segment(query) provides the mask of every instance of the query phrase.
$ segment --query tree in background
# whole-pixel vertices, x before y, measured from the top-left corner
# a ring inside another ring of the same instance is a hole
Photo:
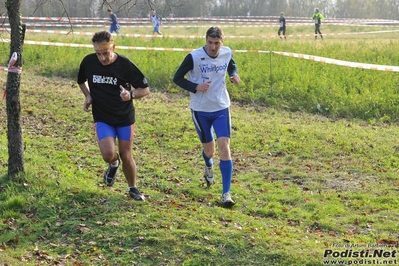
[[[9,157],[8,162],[8,174],[12,177],[24,172],[24,161],[23,144],[21,120],[20,93],[20,88],[21,76],[20,71],[22,68],[22,51],[25,29],[21,22],[20,9],[21,0],[7,0],[6,5],[9,21],[11,28],[10,61],[7,78],[6,91],[7,128],[8,148]],[[15,62],[11,62],[11,58],[15,58]]]
[[[153,9],[157,10],[157,13],[166,18],[173,11],[175,17],[204,17],[211,13],[211,17],[224,16],[245,16],[249,10],[252,16],[275,16],[283,11],[287,16],[308,17],[312,15],[314,8],[319,8],[322,13],[328,18],[353,18],[366,19],[370,18],[391,19],[397,19],[399,16],[399,0],[283,0],[279,1],[273,0],[204,0],[200,1],[196,0],[67,0],[23,0],[21,4],[21,12],[23,16],[62,17],[66,12],[72,17],[106,17],[106,9],[111,8],[120,18],[127,17],[138,17],[139,13],[143,18]],[[4,13],[0,6],[0,13]]]
[[[176,10],[186,5],[191,0],[119,0],[67,0],[24,0],[21,7],[21,13],[25,16],[54,17],[62,17],[67,13],[72,17],[107,17],[106,10],[110,7],[120,18],[127,17],[136,17],[140,14],[145,17],[150,10],[154,9],[164,17],[170,14],[171,10],[176,14]]]

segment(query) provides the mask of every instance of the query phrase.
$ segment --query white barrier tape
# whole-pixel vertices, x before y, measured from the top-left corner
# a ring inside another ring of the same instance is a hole
[[[316,56],[310,55],[293,53],[272,51],[272,53],[276,54],[281,55],[292,57],[320,62],[324,63],[331,64],[348,67],[364,69],[373,70],[385,71],[392,72],[399,72],[399,66],[392,66],[384,65],[370,64],[353,62],[334,59]]]
[[[253,16],[249,17],[245,16],[224,16],[223,18],[211,17],[174,17],[173,19],[178,20],[182,20],[205,19],[228,19],[232,20],[237,19],[241,19],[243,18],[247,20],[262,19],[277,19],[280,17],[278,16]],[[93,17],[68,17],[70,18],[64,17],[22,17],[22,19],[46,20],[66,20],[64,21],[73,20],[85,20],[96,19]],[[388,19],[372,19],[338,18],[334,18],[333,19],[339,20],[343,20],[366,21],[384,21]],[[120,18],[118,19],[132,20],[149,19],[146,17],[143,17],[139,18]],[[309,18],[307,16],[303,17],[303,16],[294,17],[286,16],[288,17],[298,19],[305,19]]]
[[[152,47],[142,47],[122,46],[118,46],[117,44],[116,48],[118,49],[131,50],[154,51],[186,51],[190,52],[194,50],[196,49],[188,48],[174,48]],[[47,42],[42,42],[25,40],[23,44],[30,44],[43,45],[50,46],[71,47],[78,47],[91,48],[94,47],[90,44],[77,44],[69,43]],[[232,50],[233,52],[242,53],[270,53],[270,51],[256,50]]]
[[[164,17],[164,20],[174,22],[181,22],[204,21],[208,21],[215,22],[224,21],[247,22],[261,22],[267,21],[271,22],[278,21],[279,16],[253,16],[249,17],[241,16],[237,16],[235,17],[218,18],[216,17],[174,17],[172,18],[168,17]],[[104,20],[108,22],[108,18],[79,17],[22,17],[22,20],[31,20],[48,21],[67,22],[84,21],[84,22]],[[377,19],[369,19],[335,18],[326,18],[327,22],[328,21],[353,24],[351,23],[375,22],[380,23],[384,22],[391,23],[399,23],[399,20]],[[147,16],[139,18],[117,18],[121,22],[129,21],[134,22],[138,22],[149,21]],[[310,17],[290,17],[286,17],[287,22],[298,21],[307,21],[311,20]]]
[[[98,24],[80,24],[66,23],[62,24],[58,23],[23,23],[28,27],[58,27],[69,28],[73,27],[78,28],[96,28],[109,27],[109,25],[105,23],[101,23],[97,21]],[[348,26],[356,26],[379,27],[399,27],[399,22],[391,23],[384,23],[386,22],[375,24],[366,24],[336,23],[330,23],[325,21],[322,25]],[[278,27],[279,23],[275,22],[276,23],[246,23],[242,22],[238,23],[238,25],[234,22],[226,22],[224,23],[218,23],[221,24],[230,25],[237,28],[256,27]],[[164,23],[161,27],[168,28],[181,28],[196,27],[194,28],[203,27],[208,27],[214,24],[210,22],[207,24],[202,24],[204,23],[189,26],[187,21],[187,25],[175,25]],[[131,25],[125,25],[121,23],[122,27],[140,28],[143,27],[152,28],[153,26],[149,22],[145,22],[146,25],[137,24]],[[287,27],[296,26],[310,26],[315,24],[311,22],[304,22],[302,23],[297,23],[291,24],[287,23]],[[7,23],[4,23],[3,26],[11,26]],[[182,22],[183,24],[186,22]]]
[[[88,21],[84,22],[80,21],[60,23],[60,22],[55,23],[55,22],[42,23],[34,22],[24,22],[25,25],[30,26],[56,27],[58,26],[69,27],[73,26],[80,27],[94,27],[109,26],[109,22],[106,20],[97,20],[93,21]],[[279,22],[277,21],[263,22],[241,22],[219,21],[180,21],[175,24],[203,24],[212,25],[216,23],[219,24],[235,25],[237,28],[241,25],[247,25],[270,26],[277,26],[278,28]],[[399,26],[399,22],[363,22],[344,22],[328,21],[328,20],[323,22],[323,25],[344,25],[351,26],[358,25],[356,26],[378,25],[395,26]],[[125,21],[119,21],[120,26],[137,27],[143,24],[147,24],[151,25],[150,21],[131,22]],[[312,25],[315,23],[310,20],[304,21],[287,21],[287,26],[295,26]],[[168,25],[172,27],[174,23],[173,21],[164,21],[163,24],[164,26]]]
[[[22,72],[22,68],[21,67],[17,67],[13,65],[17,62],[18,56],[19,55],[15,52],[14,51],[9,61],[8,68],[8,72],[16,73],[20,74]]]
[[[162,35],[142,34],[119,34],[122,36],[131,37],[152,38],[156,37],[157,38],[188,38],[192,39],[199,38],[205,38],[205,36],[195,35],[170,35],[166,34]],[[26,32],[39,33],[57,34],[70,35],[68,34],[75,35],[83,35],[90,36],[94,35],[94,32],[83,32],[69,31],[51,30],[29,29]],[[373,34],[390,33],[399,32],[399,30],[385,30],[383,31],[356,32],[338,33],[323,33],[323,36],[333,36],[354,35]],[[238,39],[242,39],[249,38],[253,39],[258,38],[277,38],[280,36],[276,35],[264,36],[265,35],[251,36],[244,36],[226,35],[225,38]],[[295,37],[311,37],[316,36],[313,34],[289,34],[285,36],[290,38]],[[9,29],[0,28],[0,30],[11,30]]]
[[[12,66],[8,68],[7,71],[12,73],[16,73],[20,74],[22,71],[22,69],[23,68],[19,67]]]
[[[8,68],[8,72],[17,73],[21,73],[22,69],[23,68],[17,67],[16,67],[13,65],[17,62],[18,58],[18,54],[15,52],[13,52],[9,61]],[[6,88],[3,94],[2,101],[3,103],[6,98],[7,92],[7,88]]]
[[[399,66],[393,66],[361,63],[352,62],[334,59],[316,56],[311,55],[301,54],[286,52],[270,51],[258,50],[232,50],[233,52],[238,53],[270,53],[303,59],[330,64],[349,67],[364,69],[384,71],[395,72],[399,72]],[[151,47],[141,47],[121,46],[117,46],[117,49],[133,50],[150,51],[185,51],[190,52],[195,49],[189,48],[173,48]],[[91,48],[94,47],[90,44],[77,44],[69,43],[47,42],[42,42],[25,40],[24,44],[42,45],[49,46],[70,47],[74,47]],[[2,42],[7,42],[10,40],[3,39]],[[1,68],[0,66],[0,70],[4,70],[7,68]]]
[[[22,69],[23,68],[14,66],[18,58],[18,56],[16,52],[14,52],[11,57],[8,64],[8,67],[1,67],[0,65],[0,71],[12,72],[13,73],[18,73],[18,74],[22,72]]]

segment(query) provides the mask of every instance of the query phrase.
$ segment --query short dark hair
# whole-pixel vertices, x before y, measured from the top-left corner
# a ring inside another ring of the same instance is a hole
[[[107,9],[107,12],[112,12],[112,9]]]
[[[92,42],[95,43],[100,43],[105,41],[108,42],[113,41],[113,38],[111,34],[107,31],[98,31],[100,32],[96,32],[92,38]]]
[[[216,26],[217,27],[211,27],[207,30],[206,34],[206,38],[210,37],[215,38],[223,38],[224,36],[223,32],[220,28]]]

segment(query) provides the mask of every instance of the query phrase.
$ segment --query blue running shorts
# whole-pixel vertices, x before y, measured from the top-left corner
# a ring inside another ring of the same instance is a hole
[[[226,137],[231,138],[231,120],[229,108],[227,108],[222,110],[213,112],[204,112],[191,110],[192,116],[193,121],[198,135],[202,143],[208,143],[214,140],[214,136],[213,132],[215,132],[217,137],[218,138],[222,137]]]
[[[95,129],[98,141],[99,141],[106,137],[110,137],[117,138],[120,140],[132,141],[133,140],[134,132],[134,124],[127,126],[119,127],[115,127],[105,123],[101,122],[96,122],[95,125]]]

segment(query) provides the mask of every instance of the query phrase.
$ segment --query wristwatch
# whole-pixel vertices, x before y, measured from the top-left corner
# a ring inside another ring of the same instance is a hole
[[[130,91],[131,97],[132,100],[133,98],[134,100],[135,96],[134,90],[132,90]]]

